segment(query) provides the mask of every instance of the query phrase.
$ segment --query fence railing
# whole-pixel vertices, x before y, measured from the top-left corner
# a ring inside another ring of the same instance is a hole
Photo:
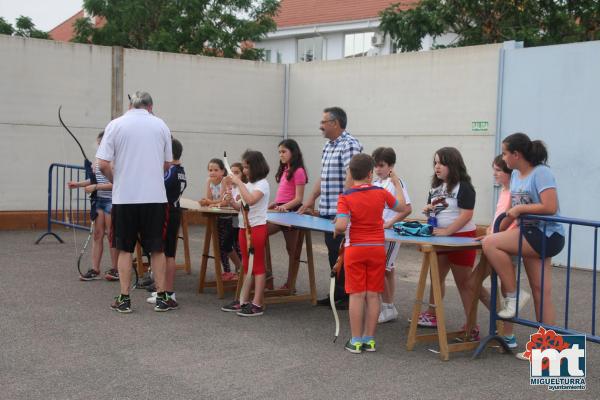
[[[45,236],[54,236],[60,243],[64,242],[57,233],[53,232],[53,225],[59,225],[74,229],[89,230],[90,220],[89,205],[89,201],[84,189],[79,187],[70,190],[67,186],[68,181],[78,181],[89,179],[83,166],[72,165],[59,163],[54,163],[49,166],[48,175],[47,214],[47,231],[38,238],[35,244],[38,244]]]

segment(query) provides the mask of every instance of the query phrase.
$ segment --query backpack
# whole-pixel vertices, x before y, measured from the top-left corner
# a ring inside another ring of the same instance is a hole
[[[401,235],[406,236],[416,236],[427,237],[432,236],[433,232],[433,227],[428,224],[424,224],[417,221],[410,221],[406,222],[398,222],[393,225],[394,231]]]

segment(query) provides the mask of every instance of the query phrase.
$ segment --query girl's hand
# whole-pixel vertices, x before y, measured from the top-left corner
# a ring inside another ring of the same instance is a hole
[[[273,202],[269,204],[268,207],[269,210],[273,210],[276,209],[277,205],[275,202]]]
[[[429,214],[430,212],[434,210],[434,208],[432,204],[427,204],[423,209],[423,213],[425,214]]]
[[[84,189],[86,193],[92,193],[97,190],[96,189],[97,185],[93,184],[95,185],[89,185],[85,186],[85,189]]]
[[[445,228],[434,228],[433,233],[434,236],[450,236],[450,232]]]
[[[288,210],[282,206],[276,206],[275,209],[276,211],[283,212],[287,212]]]
[[[205,198],[204,198],[199,201],[199,202],[201,206],[206,207],[210,205],[210,200],[209,200]]]
[[[67,184],[67,185],[69,189],[73,189],[77,187],[78,187],[78,182],[74,181],[69,181]]]
[[[511,218],[513,219],[517,219],[520,215],[522,213],[521,206],[522,205],[518,205],[516,206],[515,206],[506,211],[506,215]]]
[[[385,223],[384,222],[383,228],[385,229],[389,229],[393,227],[393,223],[390,221]]]

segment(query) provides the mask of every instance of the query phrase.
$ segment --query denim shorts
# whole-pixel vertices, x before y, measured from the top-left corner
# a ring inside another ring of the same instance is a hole
[[[112,206],[112,199],[99,197],[97,199],[97,203],[96,205],[98,210],[102,210],[105,214],[111,214]]]

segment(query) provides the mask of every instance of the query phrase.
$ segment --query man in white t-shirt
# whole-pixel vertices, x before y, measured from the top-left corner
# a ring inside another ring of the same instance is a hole
[[[146,92],[137,92],[131,99],[130,109],[122,116],[110,122],[105,129],[105,135],[96,155],[101,172],[113,183],[113,228],[111,233],[113,245],[119,250],[118,265],[121,292],[110,308],[121,313],[131,313],[131,304],[129,295],[132,267],[132,256],[138,237],[144,249],[151,252],[151,262],[158,288],[156,311],[168,311],[169,298],[164,291],[164,276],[166,269],[166,261],[164,253],[164,243],[165,229],[168,216],[168,206],[164,182],[164,173],[172,159],[171,134],[169,129],[163,121],[152,114],[153,102],[151,96]],[[159,301],[164,303],[159,307]]]

